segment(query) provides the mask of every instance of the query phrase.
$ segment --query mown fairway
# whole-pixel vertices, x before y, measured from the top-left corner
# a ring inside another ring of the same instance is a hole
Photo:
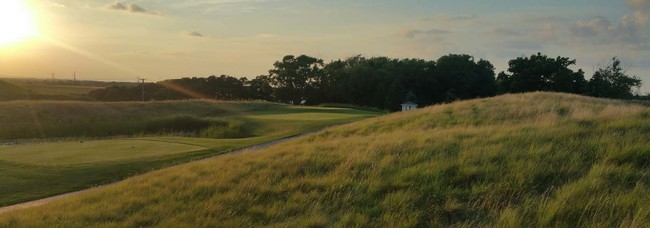
[[[6,205],[82,189],[119,180],[132,175],[229,151],[333,125],[373,116],[379,113],[351,109],[291,106],[259,102],[240,102],[185,101],[181,102],[123,103],[56,102],[48,101],[17,101],[13,102],[0,102],[0,123],[3,127],[0,131],[6,145],[0,147],[0,205]],[[116,139],[102,139],[97,137],[117,137]]]
[[[243,227],[276,226],[285,227],[328,226],[396,227],[400,226],[469,227],[650,227],[650,108],[644,104],[635,104],[563,94],[529,93],[453,103],[409,112],[379,117],[329,129],[321,133],[254,152],[230,155],[183,165],[132,178],[118,184],[34,208],[0,214],[0,226],[14,227],[29,226],[38,227],[49,226],[78,227],[99,226],[132,227],[151,226],[174,227]]]

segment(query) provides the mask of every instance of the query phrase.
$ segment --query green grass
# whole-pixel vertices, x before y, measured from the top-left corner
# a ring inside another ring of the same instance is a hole
[[[12,102],[0,102],[0,134],[8,144],[0,148],[0,205],[8,205],[86,188],[123,179],[130,176],[168,166],[211,156],[225,152],[317,129],[373,116],[379,113],[348,109],[309,107],[298,107],[262,102],[236,102],[190,101],[141,103],[137,102],[108,103],[45,101],[16,101]],[[271,119],[264,116],[273,115]]]
[[[187,164],[128,179],[122,183],[34,208],[0,214],[0,226],[15,227],[61,226],[66,227],[134,227],[147,226],[170,227],[230,227],[234,226],[315,227],[339,226],[392,227],[650,227],[650,107],[643,105],[563,94],[545,93],[529,93],[453,103],[375,118],[348,125],[330,128],[321,133],[271,147],[261,151],[231,155]]]
[[[68,101],[20,101],[0,102],[0,136],[0,140],[71,138],[88,138],[141,135],[165,135],[200,136],[202,131],[213,126],[212,132],[205,132],[206,136],[212,134],[215,138],[261,136],[276,133],[277,129],[290,131],[305,124],[313,128],[327,125],[331,122],[337,122],[345,118],[352,120],[359,116],[376,116],[377,112],[350,109],[292,106],[261,102],[222,102],[205,100],[198,101],[130,102],[119,102],[111,103]],[[263,127],[269,123],[274,124],[272,128],[260,131],[255,125]],[[259,115],[277,115],[274,120],[267,118],[253,118]],[[213,129],[219,126],[226,131],[219,134]],[[295,116],[282,117],[287,113]],[[299,117],[305,115],[312,115],[315,119],[309,116]]]
[[[70,165],[88,163],[109,162],[160,157],[186,153],[199,150],[207,149],[206,147],[168,142],[132,139],[124,140],[100,140],[83,142],[83,141],[51,143],[45,143],[29,145],[18,145],[4,148],[0,148],[0,160],[8,162],[29,164],[30,165]]]

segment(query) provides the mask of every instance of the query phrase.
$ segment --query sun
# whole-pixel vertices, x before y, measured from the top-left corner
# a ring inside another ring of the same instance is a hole
[[[26,40],[37,35],[36,28],[33,23],[32,16],[29,11],[23,0],[0,0],[0,46],[6,46]]]

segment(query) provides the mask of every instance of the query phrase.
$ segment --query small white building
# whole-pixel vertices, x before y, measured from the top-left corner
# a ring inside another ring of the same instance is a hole
[[[414,103],[409,101],[410,102],[406,102],[401,104],[402,108],[402,112],[408,111],[410,110],[414,110],[418,108],[418,104]]]

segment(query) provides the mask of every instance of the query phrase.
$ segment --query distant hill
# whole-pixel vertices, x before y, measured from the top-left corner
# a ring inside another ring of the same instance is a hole
[[[78,227],[112,226],[119,227],[371,227],[650,227],[650,107],[643,103],[633,104],[621,101],[553,93],[516,94],[438,105],[403,113],[396,113],[326,130],[318,134],[276,145],[264,150],[225,156],[158,171],[130,179],[112,186],[37,207],[0,215],[0,226],[31,227],[63,226]]]
[[[112,82],[104,81],[82,80],[56,79],[50,79],[28,78],[6,77],[0,79],[18,85],[46,85],[69,86],[92,87],[122,86],[136,86],[140,84],[133,82],[120,82],[110,81]]]
[[[103,88],[109,86],[137,86],[137,83],[121,82],[114,82],[92,81],[82,80],[84,81],[55,79],[56,80],[46,79],[22,78],[0,78],[1,84],[0,88],[6,92],[0,91],[0,100],[19,100],[23,99],[38,100],[92,100],[88,95],[91,91]]]
[[[13,100],[18,100],[29,99],[32,94],[32,92],[26,89],[5,81],[4,80],[0,80],[0,101]]]

